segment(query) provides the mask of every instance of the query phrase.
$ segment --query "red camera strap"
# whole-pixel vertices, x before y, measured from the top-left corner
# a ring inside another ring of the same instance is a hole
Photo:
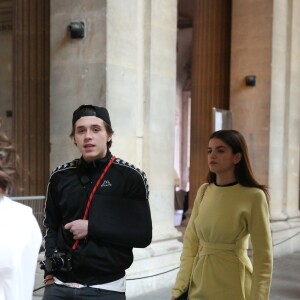
[[[104,170],[97,181],[89,197],[85,210],[83,218],[83,220],[86,220],[88,215],[88,212],[90,208],[91,202],[96,191],[99,185],[102,180],[113,162],[116,158],[115,156],[112,156],[110,160],[106,166]],[[75,250],[79,242],[78,238],[73,245],[72,248],[72,250]]]

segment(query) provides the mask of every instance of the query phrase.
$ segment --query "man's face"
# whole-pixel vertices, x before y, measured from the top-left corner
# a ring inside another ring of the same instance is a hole
[[[111,140],[112,136],[107,133],[103,120],[95,116],[86,116],[78,119],[75,124],[75,129],[74,140],[79,150],[82,154],[85,161],[90,162],[102,158],[106,155],[107,151],[107,142]]]

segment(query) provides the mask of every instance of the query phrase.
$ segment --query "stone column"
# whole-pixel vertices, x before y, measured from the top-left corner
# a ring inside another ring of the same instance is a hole
[[[199,0],[194,2],[193,29],[192,74],[191,127],[190,180],[189,207],[192,207],[197,190],[201,184],[205,182],[208,169],[207,162],[207,146],[208,138],[212,132],[212,111],[213,107],[224,109],[228,109],[229,101],[229,87],[230,43],[231,8],[230,1],[216,0]]]
[[[299,149],[300,143],[299,138],[300,134],[299,123],[299,99],[300,91],[298,83],[300,77],[299,66],[300,45],[299,32],[294,22],[300,17],[300,7],[297,1],[288,2],[274,1],[273,34],[272,78],[270,122],[271,122],[270,141],[270,149],[269,180],[271,199],[271,216],[273,221],[285,220],[289,217],[299,216]],[[275,226],[279,226],[278,222]]]
[[[80,154],[70,138],[72,114],[77,107],[82,104],[92,104],[105,106],[106,98],[106,1],[93,0],[87,1],[77,0],[69,1],[51,0],[51,43],[50,47],[51,59],[50,102],[50,133],[51,151],[50,156],[51,166],[51,170],[57,166],[80,156]],[[84,38],[72,39],[68,30],[68,25],[74,21],[82,21],[85,25],[85,34]]]
[[[290,33],[290,58],[289,62],[290,70],[290,74],[287,75],[290,79],[289,83],[287,87],[289,90],[289,103],[287,107],[287,114],[289,117],[287,121],[287,128],[288,126],[287,135],[288,142],[287,157],[288,174],[287,181],[287,199],[285,211],[290,218],[300,217],[299,204],[299,171],[300,163],[299,159],[300,155],[300,99],[299,101],[300,93],[300,88],[299,84],[300,80],[300,32],[299,28],[300,8],[300,4],[298,0],[293,0],[289,8],[289,12],[291,16],[289,19]]]
[[[128,278],[154,274],[167,270],[179,265],[179,257],[182,245],[176,239],[181,235],[174,227],[174,137],[176,93],[176,33],[177,11],[175,2],[170,0],[166,1],[153,1],[143,0],[131,2],[120,0],[107,2],[107,95],[106,104],[111,113],[115,134],[112,151],[117,155],[135,164],[146,172],[150,188],[150,202],[153,224],[153,242],[147,249],[135,249],[135,261],[133,265],[128,271]],[[172,272],[160,277],[154,277],[137,282],[128,282],[128,296],[143,294],[143,292],[169,284],[170,280],[175,280],[176,272]]]
[[[20,158],[19,170],[22,190],[17,192],[18,195],[26,196],[39,195],[44,195],[48,181],[49,171],[49,64],[49,0],[42,1],[38,0],[17,0],[13,2],[13,55],[14,59],[13,64],[13,130],[16,147],[17,152]]]
[[[272,68],[271,104],[270,109],[270,125],[269,162],[270,160],[269,169],[269,184],[272,188],[270,194],[272,200],[271,205],[271,218],[275,221],[282,221],[287,219],[287,216],[284,212],[284,203],[283,199],[287,196],[285,192],[286,187],[286,182],[284,178],[287,176],[287,171],[285,167],[285,122],[286,88],[286,72],[281,72],[288,69],[287,58],[289,55],[287,42],[287,36],[288,32],[286,28],[288,20],[288,5],[281,1],[274,1],[273,20],[273,37]]]
[[[258,181],[264,184],[268,184],[268,150],[270,123],[269,118],[272,57],[272,25],[273,1],[260,0],[254,6],[251,0],[242,1],[232,0],[232,24],[231,47],[231,67],[230,90],[230,107],[233,117],[233,128],[238,130],[244,135],[248,145],[251,162]],[[247,86],[245,80],[246,75],[256,75],[256,84],[253,86]]]
[[[300,237],[297,233],[299,232],[300,217],[299,206],[299,164],[300,142],[300,118],[299,114],[300,108],[300,104],[299,100],[300,94],[299,82],[300,78],[300,36],[299,27],[297,23],[300,17],[300,3],[296,0],[285,2],[286,1],[275,0],[273,12],[272,67],[271,103],[270,116],[269,171],[269,181],[271,200],[271,223],[275,257],[296,251],[299,251]]]

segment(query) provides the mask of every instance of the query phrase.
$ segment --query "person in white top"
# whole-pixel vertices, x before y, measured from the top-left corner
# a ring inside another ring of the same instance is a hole
[[[42,234],[36,219],[33,214],[31,208],[25,205],[16,202],[7,197],[7,192],[12,186],[17,174],[14,168],[15,152],[12,144],[1,129],[1,119],[0,122],[0,300],[31,300],[33,291],[37,261],[42,239]]]

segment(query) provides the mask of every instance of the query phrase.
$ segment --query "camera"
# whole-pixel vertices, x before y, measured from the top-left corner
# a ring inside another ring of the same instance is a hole
[[[56,250],[52,255],[45,258],[45,260],[41,261],[40,264],[40,268],[49,272],[53,271],[57,271],[68,272],[72,270],[71,256],[65,253],[61,252],[59,252]]]

